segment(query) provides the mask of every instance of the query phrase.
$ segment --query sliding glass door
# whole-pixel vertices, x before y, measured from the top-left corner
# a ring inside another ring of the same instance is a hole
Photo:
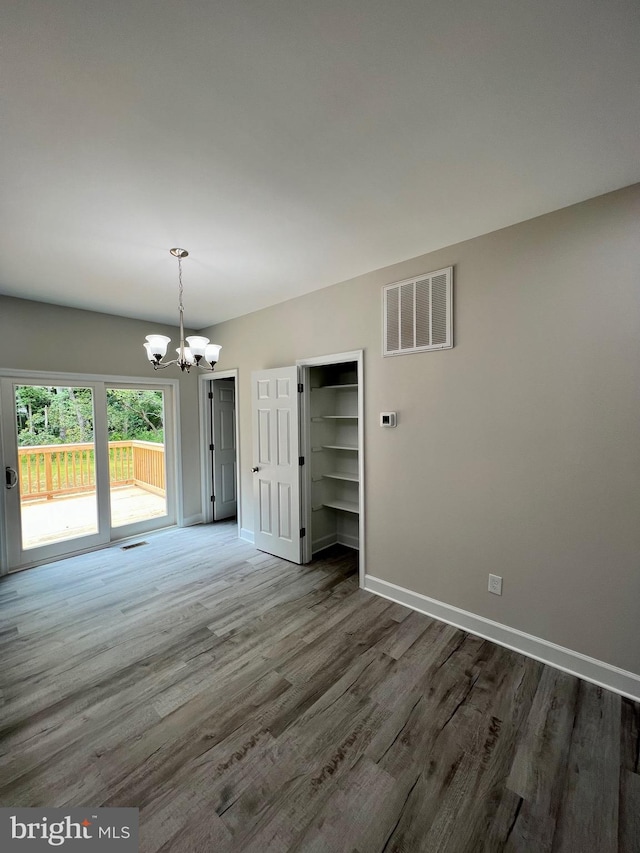
[[[108,522],[101,517],[98,490],[101,468],[104,464],[96,438],[98,388],[92,383],[73,384],[65,383],[50,384],[2,380],[2,425],[5,471],[5,491],[4,495],[6,547],[9,569],[109,542]]]
[[[106,393],[109,445],[110,509],[112,527],[117,528],[148,522],[153,519],[167,518],[166,463],[164,401],[165,391],[156,389],[125,387],[108,387]]]
[[[167,460],[167,447],[171,448],[172,419],[165,414],[173,390],[171,386],[126,385],[97,381],[74,383],[60,381],[55,383],[0,378],[0,416],[4,478],[2,507],[4,524],[3,562],[10,570],[105,544],[110,541],[175,523],[175,487],[172,462]]]

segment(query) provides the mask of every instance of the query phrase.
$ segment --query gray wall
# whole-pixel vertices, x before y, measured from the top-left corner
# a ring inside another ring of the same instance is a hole
[[[179,370],[170,368],[163,373],[154,373],[141,346],[145,336],[151,332],[169,335],[173,341],[178,341],[178,330],[153,323],[7,297],[0,295],[0,368],[123,376],[141,379],[158,376],[169,379],[180,378],[180,421],[182,444],[181,453],[184,501],[183,510],[186,519],[202,514],[199,489],[199,458],[197,381],[194,376],[181,376]]]
[[[250,371],[293,363],[299,358],[361,348],[365,351],[367,573],[640,674],[639,612],[640,594],[640,260],[640,184],[362,277],[205,330],[223,349],[219,369],[238,368],[244,527],[252,528]],[[381,357],[381,285],[454,264],[455,346],[452,350],[385,359]],[[397,409],[400,423],[395,431],[378,428],[378,412]],[[503,597],[490,596],[486,590],[489,571],[504,576]]]

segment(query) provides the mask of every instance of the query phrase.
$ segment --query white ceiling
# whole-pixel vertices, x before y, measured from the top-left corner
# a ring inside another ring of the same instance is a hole
[[[209,0],[24,0],[6,5],[2,15],[4,110],[2,138],[2,226],[0,230],[0,293],[170,323],[176,320],[177,264],[167,250],[178,245],[191,251],[184,267],[186,322],[200,328],[422,253],[523,220],[640,180],[640,4],[633,0]]]

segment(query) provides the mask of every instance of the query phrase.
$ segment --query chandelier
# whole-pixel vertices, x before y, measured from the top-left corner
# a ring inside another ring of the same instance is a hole
[[[167,362],[162,362],[171,339],[163,335],[148,335],[143,345],[154,370],[162,369],[174,364],[178,365],[182,371],[189,372],[190,368],[195,365],[201,369],[213,371],[218,360],[221,346],[216,344],[211,344],[208,338],[201,336],[187,336],[185,345],[183,313],[184,315],[182,272],[182,259],[188,257],[188,251],[181,248],[172,248],[169,253],[178,259],[179,283],[179,299],[178,303],[179,313],[180,346],[176,348],[177,358]]]

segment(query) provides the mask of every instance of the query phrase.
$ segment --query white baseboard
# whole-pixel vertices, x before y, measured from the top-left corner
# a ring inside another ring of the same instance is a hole
[[[337,543],[338,540],[335,532],[322,537],[320,537],[312,542],[312,554],[314,555],[327,548]]]
[[[505,647],[636,701],[640,701],[640,675],[624,670],[545,640],[423,595],[370,575],[365,575],[364,589],[456,627]]]
[[[188,517],[184,517],[182,523],[181,527],[187,527],[196,525],[204,523],[204,518],[202,512]]]
[[[249,530],[244,528],[240,528],[239,533],[239,538],[243,540],[252,544],[255,544],[255,538],[254,531]]]
[[[339,532],[337,535],[337,542],[347,547],[357,550],[359,550],[359,539],[358,535],[352,535]]]

